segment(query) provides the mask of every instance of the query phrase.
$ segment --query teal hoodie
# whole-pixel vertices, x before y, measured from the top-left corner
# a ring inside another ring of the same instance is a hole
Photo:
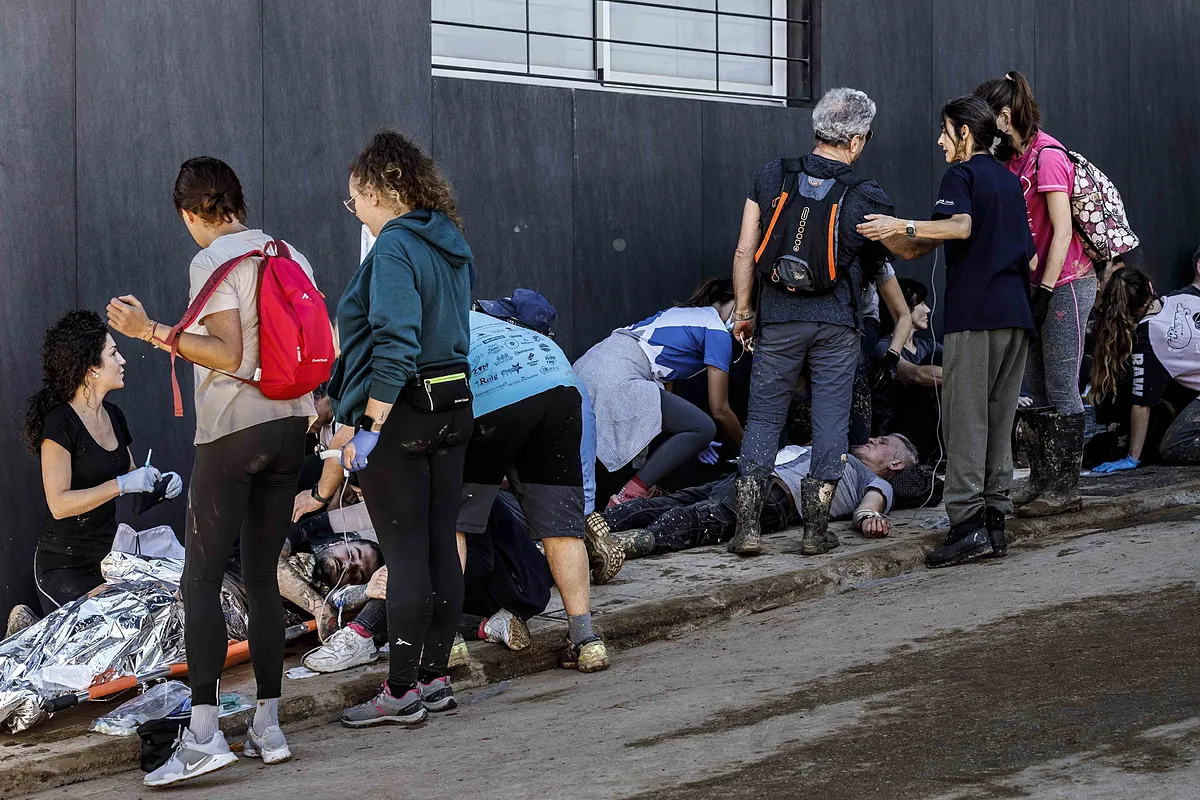
[[[329,393],[337,421],[353,425],[364,412],[369,398],[393,405],[401,389],[421,370],[468,362],[470,294],[476,278],[471,251],[457,226],[441,212],[417,210],[388,222],[345,290],[337,308],[341,353],[330,380]]]

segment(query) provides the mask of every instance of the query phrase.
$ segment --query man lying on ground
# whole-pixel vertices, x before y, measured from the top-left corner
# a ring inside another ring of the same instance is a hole
[[[612,532],[608,535],[624,550],[627,559],[725,542],[733,537],[737,521],[735,475],[717,482],[652,499],[638,499],[601,512]],[[845,470],[832,499],[831,518],[854,518],[855,528],[869,538],[884,537],[890,532],[890,522],[885,515],[891,508],[894,493],[887,479],[918,463],[916,450],[904,436],[890,435],[871,439],[845,456]],[[759,517],[763,534],[775,533],[801,521],[798,504],[800,482],[808,475],[812,457],[808,447],[790,446],[778,452],[774,470]]]

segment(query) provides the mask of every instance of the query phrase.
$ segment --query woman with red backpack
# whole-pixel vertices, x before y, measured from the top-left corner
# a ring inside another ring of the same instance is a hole
[[[1074,227],[1070,197],[1075,184],[1075,166],[1062,144],[1040,129],[1041,117],[1029,83],[1021,73],[1015,72],[983,82],[973,93],[991,105],[1002,140],[995,154],[1022,183],[1030,226],[1038,256],[1038,267],[1031,277],[1034,322],[1038,336],[1030,343],[1024,382],[1034,401],[1033,407],[1020,413],[1029,432],[1031,474],[1024,488],[1011,496],[1019,516],[1041,517],[1077,510],[1083,506],[1077,488],[1084,443],[1085,417],[1078,386],[1087,321],[1096,296],[1096,277],[1082,240]]]
[[[289,399],[271,399],[263,393],[268,380],[258,383],[270,333],[260,321],[260,271],[265,253],[288,253],[288,247],[246,224],[247,212],[239,179],[226,162],[203,156],[183,163],[174,186],[174,206],[201,250],[190,262],[189,323],[183,330],[153,321],[134,295],[113,298],[108,307],[109,324],[120,333],[178,353],[195,366],[196,454],[189,495],[182,588],[192,707],[191,720],[168,763],[144,777],[147,786],[163,786],[194,778],[236,762],[218,725],[217,689],[226,656],[227,634],[220,593],[228,558],[241,531],[241,563],[249,610],[249,638],[257,688],[258,707],[243,752],[271,765],[292,757],[278,723],[284,651],[284,620],[275,567],[289,528],[309,417],[316,412],[311,393]],[[313,271],[303,255],[291,248],[288,266],[313,284]],[[225,278],[210,282],[213,273],[232,266]],[[314,302],[321,300],[312,284]]]

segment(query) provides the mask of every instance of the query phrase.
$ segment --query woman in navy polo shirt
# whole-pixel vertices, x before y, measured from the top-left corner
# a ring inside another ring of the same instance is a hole
[[[944,426],[948,459],[945,499],[951,526],[944,545],[928,557],[930,567],[950,566],[979,556],[1005,554],[1004,516],[1013,509],[1009,494],[1012,475],[1011,435],[1033,321],[1029,298],[1030,270],[1036,267],[1036,250],[1027,224],[1025,202],[1018,179],[991,155],[990,148],[998,130],[989,104],[970,96],[950,101],[942,108],[942,129],[938,140],[951,166],[943,177],[932,221],[915,222],[873,215],[858,230],[870,239],[881,240],[901,258],[916,258],[945,243],[946,264],[944,378]]]

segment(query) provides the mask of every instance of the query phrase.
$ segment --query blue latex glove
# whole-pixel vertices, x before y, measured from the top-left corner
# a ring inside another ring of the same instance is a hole
[[[119,492],[122,496],[133,493],[144,493],[153,492],[156,484],[161,477],[161,473],[155,468],[151,466],[145,466],[134,470],[117,478]]]
[[[354,455],[352,461],[346,462],[344,448],[341,460],[343,468],[351,472],[356,472],[366,467],[368,463],[368,457],[378,443],[380,433],[363,430],[357,430],[349,444],[354,450]]]
[[[715,465],[719,459],[717,449],[721,446],[721,442],[713,441],[708,447],[698,455],[698,460],[705,465]]]
[[[1119,471],[1132,470],[1139,467],[1140,461],[1129,456],[1127,456],[1121,460],[1104,463],[1099,465],[1092,470],[1094,473],[1105,474],[1111,474]]]
[[[180,476],[174,472],[168,472],[163,475],[170,479],[165,493],[165,498],[169,500],[174,499],[180,495],[182,491],[182,481]]]

